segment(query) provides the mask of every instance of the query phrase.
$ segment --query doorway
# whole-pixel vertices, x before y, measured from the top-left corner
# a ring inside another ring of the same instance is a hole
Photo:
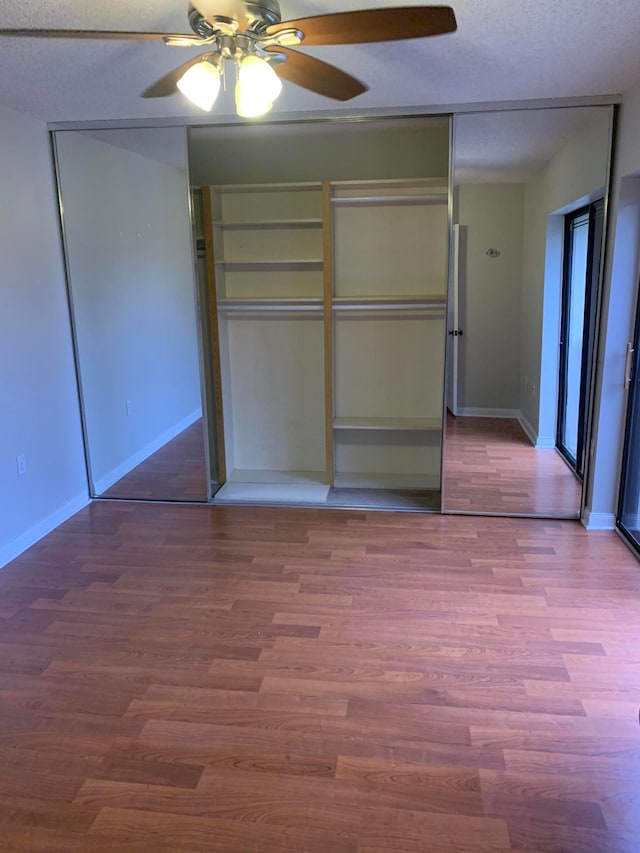
[[[604,219],[604,203],[601,199],[565,216],[564,258],[560,344],[560,359],[556,446],[579,479],[583,478],[585,462],[585,450],[588,421],[588,403],[590,398],[595,331],[596,306]]]

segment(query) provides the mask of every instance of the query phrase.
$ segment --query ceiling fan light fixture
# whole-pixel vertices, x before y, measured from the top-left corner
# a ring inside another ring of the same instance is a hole
[[[211,110],[220,90],[226,61],[234,62],[237,72],[236,101],[239,115],[250,117],[264,114],[270,109],[281,90],[280,77],[314,93],[340,101],[351,100],[367,91],[367,86],[347,73],[326,62],[292,48],[302,44],[310,46],[369,44],[427,37],[453,32],[458,28],[454,12],[450,6],[389,7],[332,13],[282,22],[279,0],[189,0],[188,19],[193,34],[137,31],[23,28],[0,28],[0,37],[95,40],[135,40],[143,42],[163,42],[169,46],[208,48],[207,52],[173,69],[140,94],[144,97],[155,98],[173,95],[177,89],[202,110]]]
[[[194,104],[204,111],[210,111],[220,91],[221,77],[219,68],[207,59],[189,67],[177,82],[177,88]]]
[[[272,109],[273,103],[260,98],[253,98],[250,93],[243,92],[238,82],[235,89],[235,99],[237,115],[243,118],[254,118],[265,114]]]
[[[253,54],[244,57],[239,66],[236,90],[236,107],[238,115],[242,117],[256,117],[269,111],[282,90],[282,82],[268,62]]]

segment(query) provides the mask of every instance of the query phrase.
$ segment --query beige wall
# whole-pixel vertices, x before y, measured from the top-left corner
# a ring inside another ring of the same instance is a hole
[[[457,202],[457,222],[462,226],[461,237],[459,299],[460,325],[464,333],[459,346],[458,403],[462,415],[467,410],[507,410],[513,413],[519,408],[518,390],[520,334],[520,287],[522,260],[522,217],[523,189],[521,184],[470,184],[459,187]],[[500,252],[499,257],[489,257],[486,253],[492,247]]]
[[[448,173],[449,147],[448,119],[436,119],[394,122],[308,124],[264,127],[240,128],[203,128],[192,130],[190,136],[190,158],[191,180],[194,185],[205,185],[296,182],[334,180],[360,180],[426,177],[446,177]]]
[[[521,318],[520,409],[535,434],[543,437],[546,443],[553,442],[557,396],[558,349],[560,313],[561,273],[561,241],[557,241],[557,227],[561,228],[561,219],[564,214],[602,195],[605,189],[610,122],[610,108],[603,107],[591,112],[593,119],[571,138],[546,166],[525,184],[524,209]],[[551,219],[554,215],[559,219],[555,222]]]

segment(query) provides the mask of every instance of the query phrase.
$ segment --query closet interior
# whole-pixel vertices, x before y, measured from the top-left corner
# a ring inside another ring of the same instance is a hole
[[[202,184],[194,188],[201,276],[206,276],[212,355],[218,376],[213,382],[220,458],[215,503],[271,503],[440,509],[440,486],[448,246],[448,176],[324,179],[318,181]]]

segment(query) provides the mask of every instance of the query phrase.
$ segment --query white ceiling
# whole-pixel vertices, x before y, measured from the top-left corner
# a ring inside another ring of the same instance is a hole
[[[453,157],[454,165],[454,180],[456,184],[479,183],[501,183],[524,182],[546,164],[573,136],[595,125],[608,129],[611,111],[605,106],[592,107],[486,112],[457,116],[455,120]],[[602,163],[607,159],[608,151],[602,150]]]
[[[406,108],[483,102],[576,97],[622,93],[640,77],[640,14],[635,0],[451,0],[458,20],[458,32],[440,37],[374,45],[307,48],[308,52],[336,65],[367,83],[370,91],[344,105],[287,83],[274,109],[273,117],[291,117],[291,113],[342,114],[346,111]],[[193,55],[191,48],[170,48],[161,43],[46,40],[1,38],[0,43],[0,103],[51,122],[186,117],[210,118],[195,108],[189,108],[180,94],[164,99],[141,99],[139,93],[161,76]],[[115,0],[93,4],[83,0],[1,0],[0,27],[21,27],[138,30],[188,32],[185,0]],[[413,0],[342,0],[331,4],[324,0],[280,0],[284,19],[362,8],[421,5]],[[213,121],[235,119],[231,91],[223,93],[214,109]]]

